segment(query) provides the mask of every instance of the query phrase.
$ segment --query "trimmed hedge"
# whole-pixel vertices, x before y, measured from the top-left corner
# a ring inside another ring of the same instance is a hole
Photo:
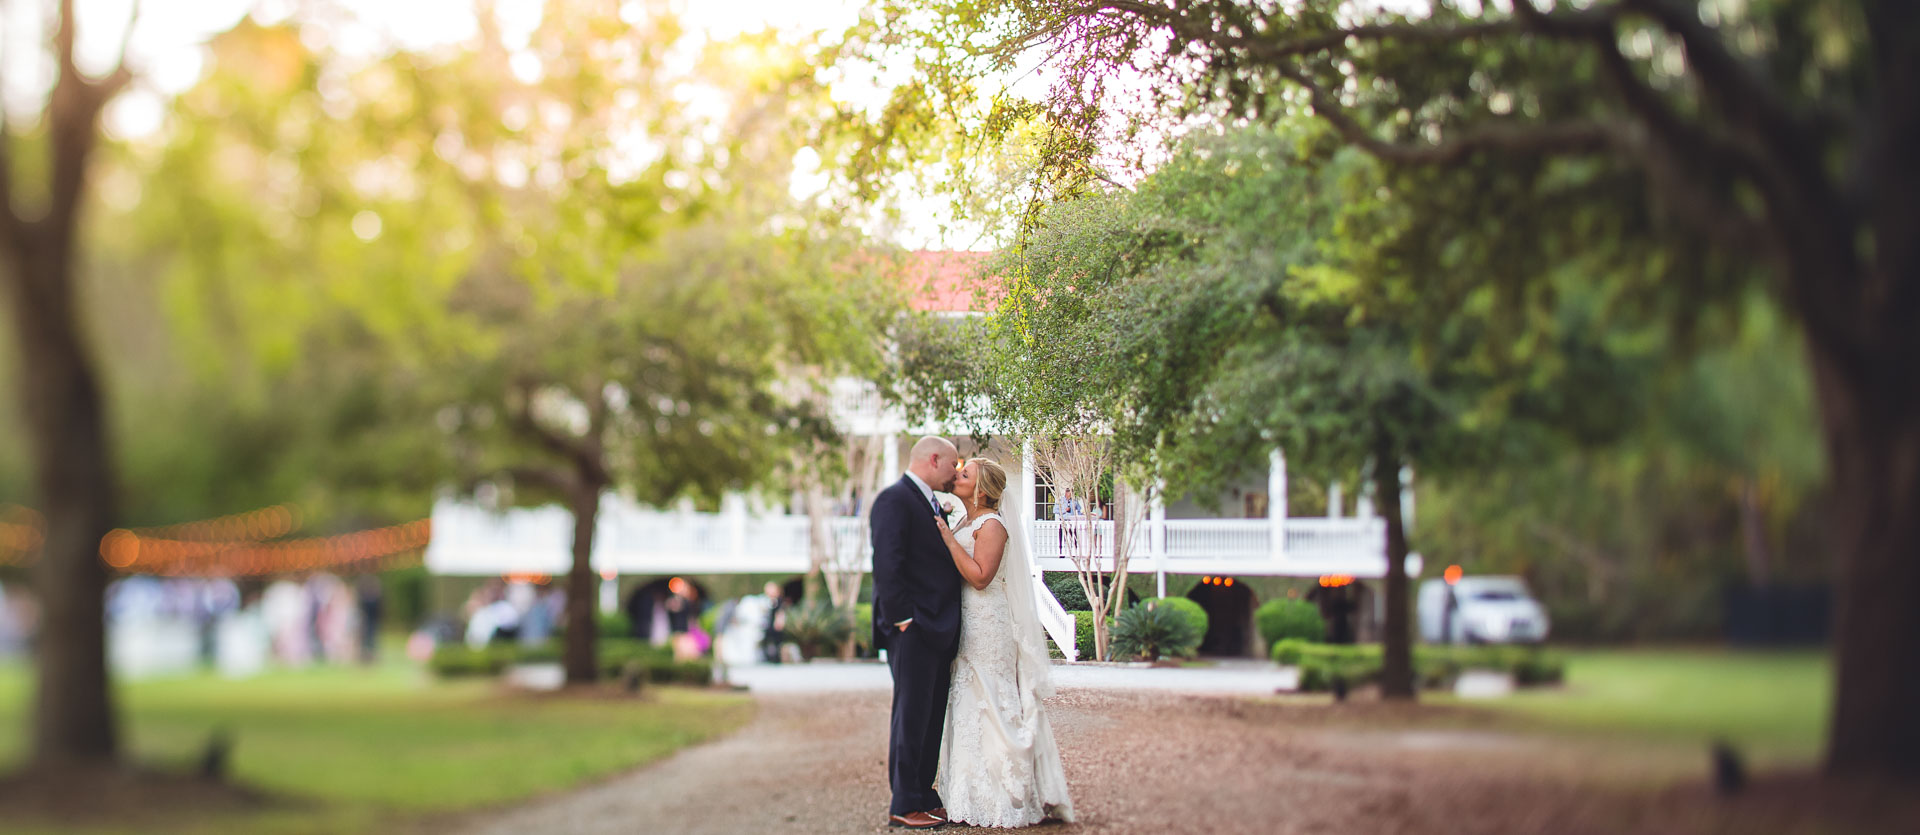
[[[1530,646],[1421,646],[1414,649],[1415,676],[1422,687],[1445,688],[1466,669],[1484,669],[1510,673],[1518,686],[1558,683],[1564,678],[1565,659],[1559,654]],[[1382,666],[1382,650],[1378,644],[1352,645],[1330,645],[1291,639],[1274,643],[1270,654],[1275,662],[1300,667],[1300,689],[1304,691],[1326,690],[1336,673],[1353,685],[1377,680]]]
[[[1164,598],[1153,598],[1136,605],[1143,605],[1148,602],[1158,606],[1171,608],[1183,614],[1194,627],[1196,633],[1203,639],[1210,625],[1210,619],[1206,611],[1197,601],[1184,597],[1168,597]]]
[[[608,638],[599,640],[597,648],[597,665],[603,678],[617,678],[625,674],[631,665],[644,671],[647,682],[704,685],[712,680],[712,664],[704,660],[676,662],[669,649],[631,638]],[[495,644],[476,650],[461,644],[447,644],[437,647],[428,664],[429,670],[439,677],[490,676],[499,674],[508,666],[519,663],[560,662],[565,648],[557,641],[529,647],[508,643]]]
[[[1255,617],[1258,629],[1264,641],[1272,646],[1289,639],[1318,642],[1324,639],[1325,625],[1316,607],[1312,604],[1302,600],[1280,598],[1268,601],[1256,610]]]
[[[612,613],[596,613],[596,622],[597,635],[602,639],[613,638],[629,638],[633,636],[631,623],[627,614],[623,610]],[[564,628],[564,616],[560,625]]]

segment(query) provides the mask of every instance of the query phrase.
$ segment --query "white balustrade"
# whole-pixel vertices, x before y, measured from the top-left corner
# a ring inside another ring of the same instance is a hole
[[[1312,576],[1334,573],[1373,578],[1385,574],[1383,519],[1289,517],[1279,520],[1284,547],[1275,558],[1273,519],[1151,519],[1140,522],[1131,548],[1130,571],[1146,573]],[[748,515],[736,506],[721,514],[653,510],[610,496],[604,498],[597,522],[593,563],[596,571],[633,575],[684,573],[801,573],[810,568],[811,528],[807,516]],[[561,506],[493,511],[465,503],[444,500],[436,505],[426,565],[440,574],[493,575],[512,573],[563,574],[571,564],[572,516]],[[1029,537],[1037,570],[1072,571],[1074,555],[1093,558],[1098,569],[1111,570],[1116,533],[1113,521],[1037,521],[1029,523]],[[839,564],[871,570],[866,525],[854,516],[829,519],[829,543]],[[1035,600],[1047,633],[1068,658],[1077,658],[1074,619],[1039,583]],[[1408,570],[1417,576],[1420,562],[1414,556]]]

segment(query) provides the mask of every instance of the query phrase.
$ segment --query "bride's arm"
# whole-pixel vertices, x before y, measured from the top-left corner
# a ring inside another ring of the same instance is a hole
[[[943,538],[957,569],[967,583],[976,590],[983,590],[994,579],[1004,554],[1005,547],[1009,538],[1006,530],[997,519],[989,519],[979,527],[974,536],[975,552],[969,556],[943,520],[937,520]]]

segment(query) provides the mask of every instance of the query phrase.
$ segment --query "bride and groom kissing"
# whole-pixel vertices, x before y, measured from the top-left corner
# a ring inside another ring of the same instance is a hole
[[[1001,505],[1008,479],[1004,469],[985,457],[962,461],[952,442],[931,435],[914,444],[906,474],[876,497],[870,516],[873,550],[875,646],[886,649],[893,682],[888,768],[892,796],[888,822],[895,827],[926,830],[952,823],[1004,828],[1028,826],[1047,820],[1073,820],[1064,770],[1042,702],[1052,691],[1049,655],[1036,604],[1032,565],[1023,520]],[[934,491],[949,492],[966,504],[967,516],[951,528]]]

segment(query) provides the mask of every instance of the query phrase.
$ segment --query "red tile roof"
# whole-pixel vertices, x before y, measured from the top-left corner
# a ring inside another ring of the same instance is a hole
[[[998,298],[997,289],[984,271],[992,252],[919,250],[911,253],[903,260],[902,285],[909,293],[911,306],[919,312],[990,312]]]

